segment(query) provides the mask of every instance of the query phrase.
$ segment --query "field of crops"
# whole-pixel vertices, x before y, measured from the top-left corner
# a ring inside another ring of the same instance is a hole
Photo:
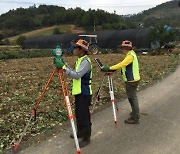
[[[0,149],[6,149],[10,147],[13,141],[18,139],[24,128],[31,113],[31,110],[34,106],[38,98],[54,67],[53,64],[53,57],[47,57],[43,58],[15,59],[4,60],[0,60],[0,122]],[[33,138],[33,137],[43,133],[51,130],[56,126],[63,125],[63,122],[67,120],[66,111],[64,107],[63,94],[62,96],[61,86],[59,83],[57,75],[56,74],[45,96],[38,109],[37,121],[32,123],[23,139],[23,142]],[[140,89],[157,81],[174,71],[177,65],[180,56],[175,55],[160,55],[156,56],[144,55],[146,56],[140,55],[139,56],[141,79],[142,78],[139,88]],[[119,54],[101,54],[97,55],[91,55],[90,58],[92,59],[93,67],[93,77],[92,82],[93,94],[95,94],[103,77],[103,73],[99,71],[98,67],[93,59],[96,57],[100,59],[105,65],[111,65],[116,63],[123,59],[123,55]],[[119,104],[125,93],[123,86],[123,83],[121,79],[120,70],[113,74],[113,81],[115,93],[115,98],[118,100]],[[109,103],[108,84],[105,84],[102,90],[100,103],[98,104],[97,109]],[[72,67],[77,57],[71,56],[67,56],[63,59]],[[70,91],[71,87],[71,79],[67,77],[67,83]],[[71,95],[71,102],[73,102],[73,98]]]

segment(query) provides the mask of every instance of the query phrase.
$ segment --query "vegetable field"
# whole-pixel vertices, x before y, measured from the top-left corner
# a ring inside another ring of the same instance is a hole
[[[53,63],[53,57],[47,57],[43,58],[16,59],[2,60],[0,62],[0,131],[0,154],[3,149],[7,149],[11,146],[13,141],[19,139],[20,135],[22,132],[34,106],[37,101],[44,86],[48,79],[50,74],[54,68]],[[31,124],[22,142],[24,142],[36,137],[40,134],[49,132],[49,131],[62,126],[67,119],[67,114],[64,105],[63,97],[60,83],[58,79],[57,75],[55,75],[51,84],[46,93],[44,98],[39,107],[37,113],[37,120]],[[167,55],[159,55],[155,56],[147,55],[139,55],[140,69],[141,76],[142,80],[139,86],[139,90],[160,80],[166,76],[174,71],[179,61],[180,56],[176,55],[169,54]],[[93,64],[93,77],[92,82],[93,94],[96,93],[102,79],[103,75],[100,71],[93,58],[97,57],[101,60],[103,64],[108,65],[114,65],[125,57],[121,54],[100,54],[95,56],[93,55],[90,56]],[[115,93],[115,97],[118,101],[118,105],[120,105],[125,93],[121,76],[120,71],[116,71],[113,76],[113,81]],[[96,111],[109,104],[110,104],[109,97],[108,88],[108,84],[104,84],[101,94],[101,99],[99,103],[96,108]],[[63,59],[72,67],[77,57],[71,56],[67,56]],[[71,79],[67,77],[67,83],[70,91],[71,89]],[[72,104],[73,104],[73,98],[74,97],[70,96]]]

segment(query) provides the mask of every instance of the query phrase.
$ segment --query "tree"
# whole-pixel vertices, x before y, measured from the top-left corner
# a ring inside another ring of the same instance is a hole
[[[82,18],[81,22],[83,26],[93,26],[94,24],[94,19],[93,14],[89,11],[85,13],[84,14]]]
[[[0,36],[0,43],[3,38],[3,35],[1,33]]]
[[[4,35],[0,34],[0,45],[2,45],[2,42],[3,36]]]
[[[19,36],[16,41],[16,43],[22,47],[25,40],[26,40],[26,36],[22,35],[23,36]]]
[[[155,26],[151,29],[149,33],[148,38],[151,42],[159,42],[160,46],[161,47],[168,43],[172,41],[175,41],[177,38],[177,30],[172,28],[168,29],[166,29],[164,25],[157,25]]]
[[[61,30],[57,27],[56,26],[53,30],[53,34],[62,34]]]
[[[10,42],[8,38],[7,38],[3,41],[5,45],[10,45]]]

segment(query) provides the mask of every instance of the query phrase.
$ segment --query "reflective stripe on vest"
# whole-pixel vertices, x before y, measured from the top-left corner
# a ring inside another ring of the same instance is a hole
[[[77,59],[75,66],[75,71],[77,71],[79,69],[80,65],[81,64],[83,60],[88,60],[88,61],[90,65],[91,70],[84,75],[79,79],[73,79],[72,94],[72,95],[76,95],[80,94],[85,95],[92,95],[91,81],[92,77],[92,68],[91,61],[87,55],[86,55],[82,57]]]
[[[133,62],[128,65],[127,66],[122,68],[122,72],[123,80],[126,81],[135,81],[140,80],[139,70],[139,66],[137,57],[134,51],[132,49],[131,52],[130,50],[126,56],[128,55],[132,55],[133,57]]]

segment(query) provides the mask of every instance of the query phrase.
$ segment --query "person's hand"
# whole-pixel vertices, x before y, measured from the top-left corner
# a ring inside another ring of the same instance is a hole
[[[108,66],[104,66],[101,68],[101,72],[102,71],[106,72],[110,70],[110,67]]]
[[[65,64],[64,60],[63,59],[59,59],[55,58],[55,60],[54,64],[56,68],[58,68],[62,69]]]

